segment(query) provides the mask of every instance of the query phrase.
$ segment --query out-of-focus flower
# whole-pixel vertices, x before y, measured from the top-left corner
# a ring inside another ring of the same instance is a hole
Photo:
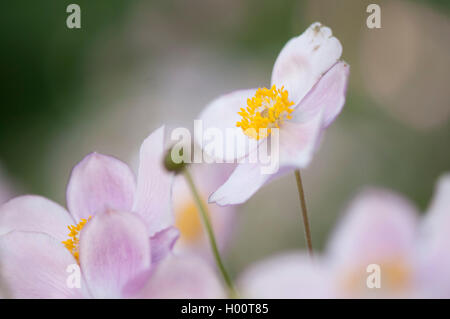
[[[260,298],[294,298],[311,297],[326,298],[333,297],[354,298],[370,298],[381,297],[386,298],[409,297],[450,297],[450,251],[448,247],[450,220],[450,175],[445,175],[439,182],[434,200],[424,221],[420,223],[417,211],[407,200],[395,194],[382,190],[369,190],[358,196],[351,205],[349,211],[331,238],[326,255],[312,261],[301,253],[290,253],[252,267],[243,274],[240,280],[241,292],[244,296]],[[379,288],[376,284],[375,272],[379,270]]]
[[[227,179],[235,165],[225,164],[192,164],[189,168],[198,188],[200,195],[204,201],[209,212],[211,221],[219,248],[221,250],[225,249],[231,237],[236,208],[233,206],[221,207],[214,204],[206,204],[209,193],[211,189],[216,189]],[[211,254],[209,243],[205,235],[197,207],[190,190],[183,176],[176,176],[173,191],[175,219],[175,225],[180,232],[180,237],[175,247],[177,251],[199,254],[203,256]]]
[[[229,161],[239,160],[239,164],[226,182],[210,197],[209,201],[224,205],[242,203],[252,196],[262,185],[277,176],[295,168],[302,168],[308,165],[316,149],[323,131],[331,124],[344,106],[349,68],[347,64],[339,60],[342,52],[342,47],[338,39],[332,36],[331,29],[315,22],[301,35],[290,40],[281,51],[273,67],[270,89],[263,88],[236,91],[218,98],[209,104],[200,116],[205,129],[212,128],[223,130],[226,139],[225,130],[235,128],[237,136],[248,143],[247,147],[238,148],[233,152],[225,152],[223,158],[214,153],[213,148],[204,148],[205,152],[210,156]],[[279,171],[275,174],[261,174],[261,163],[252,163],[244,160],[270,139],[274,128],[279,128]],[[196,141],[201,145],[209,145],[205,136]]]
[[[226,298],[227,295],[214,269],[205,260],[198,256],[190,255],[174,255],[169,256],[162,261],[150,278],[147,283],[139,292],[135,297],[140,298],[154,298],[163,299],[172,298],[179,299],[194,298],[198,299],[211,298]]]
[[[69,212],[54,202],[38,196],[22,196],[5,203],[0,209],[0,264],[3,280],[7,287],[7,293],[14,298],[83,298],[88,297],[113,298],[134,296],[147,282],[151,275],[156,272],[162,259],[170,252],[179,232],[173,227],[170,192],[173,176],[165,171],[162,165],[164,130],[162,126],[149,136],[141,145],[139,173],[137,184],[132,172],[126,164],[114,158],[96,153],[88,155],[73,169],[67,189],[67,204]],[[82,276],[80,289],[70,288],[67,283],[67,266],[76,264],[80,267]],[[161,284],[164,278],[159,278],[159,289],[158,294],[170,294],[169,289],[176,289],[172,278],[168,276],[168,284]],[[193,269],[180,269],[179,277],[194,278]],[[67,226],[71,232],[67,236]]]
[[[419,278],[421,286],[424,290],[426,296],[437,298],[450,298],[450,249],[449,245],[450,239],[450,174],[448,173],[439,179],[440,180],[433,199],[424,220],[421,230],[421,235],[423,239],[420,243],[419,250],[420,255],[419,262]]]

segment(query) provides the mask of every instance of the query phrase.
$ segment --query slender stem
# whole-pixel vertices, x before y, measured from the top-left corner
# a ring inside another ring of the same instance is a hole
[[[300,170],[296,169],[295,172],[296,179],[300,202],[301,206],[302,216],[305,234],[306,241],[309,254],[312,258],[313,252],[311,234],[310,227],[307,210],[306,205],[305,197]]]
[[[185,169],[184,174],[193,196],[195,200],[206,230],[212,250],[216,263],[230,292],[230,294],[233,298],[237,296],[237,294],[230,276],[228,274],[224,265],[218,249],[213,229],[211,223],[209,219],[209,215],[205,206],[198,193],[191,175],[187,169]]]

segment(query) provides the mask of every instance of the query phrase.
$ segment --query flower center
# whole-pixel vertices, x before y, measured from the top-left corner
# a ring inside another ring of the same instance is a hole
[[[274,84],[270,89],[266,88],[259,88],[251,99],[247,99],[247,106],[244,110],[242,107],[238,113],[242,117],[241,121],[237,122],[236,126],[241,128],[248,137],[258,140],[261,138],[265,138],[271,134],[271,129],[280,127],[285,120],[293,118],[290,114],[294,111],[291,107],[295,103],[288,99],[288,91],[282,87],[278,90]]]
[[[198,209],[195,203],[191,199],[176,208],[176,226],[179,230],[181,235],[180,238],[183,242],[188,243],[194,243],[198,241],[201,237],[202,233],[202,223],[200,219]]]
[[[81,219],[81,221],[76,225],[69,225],[68,227],[69,231],[70,231],[68,235],[69,239],[65,241],[62,242],[69,251],[74,257],[77,261],[79,264],[79,234],[85,225],[92,217],[91,216],[87,219]]]
[[[380,287],[385,291],[393,293],[406,290],[411,282],[412,272],[410,265],[401,259],[396,260],[387,260],[379,265],[380,267],[380,275],[378,279],[380,280]],[[363,291],[367,291],[367,279],[370,274],[366,271],[365,267],[361,266],[354,269],[342,277],[342,282],[345,291],[357,293]],[[372,290],[376,292],[377,288]]]

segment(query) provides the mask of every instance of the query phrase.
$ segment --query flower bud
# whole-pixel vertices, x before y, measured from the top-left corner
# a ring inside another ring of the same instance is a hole
[[[172,148],[170,148],[167,152],[164,158],[164,166],[169,172],[173,172],[177,174],[183,171],[187,165],[189,163],[186,163],[183,159],[183,148],[177,151]]]

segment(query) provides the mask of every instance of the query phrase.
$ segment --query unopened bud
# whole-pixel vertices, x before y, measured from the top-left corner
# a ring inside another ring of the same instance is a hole
[[[169,172],[173,172],[177,174],[183,171],[188,164],[183,159],[183,148],[177,150],[174,148],[170,148],[167,152],[165,157],[164,158],[164,166]]]

